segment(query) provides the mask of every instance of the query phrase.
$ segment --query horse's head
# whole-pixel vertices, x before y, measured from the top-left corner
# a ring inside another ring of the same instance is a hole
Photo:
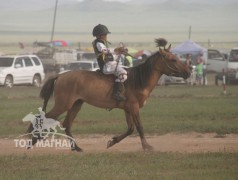
[[[165,48],[167,41],[163,42],[163,44],[164,48],[159,47],[159,53],[161,56],[162,60],[159,66],[160,66],[159,68],[163,74],[170,76],[182,77],[185,79],[187,79],[190,75],[191,69],[184,64],[177,56],[170,52],[171,44],[170,44],[168,48]],[[160,40],[156,40],[158,46],[160,46],[160,44],[158,44],[162,42],[157,42]]]

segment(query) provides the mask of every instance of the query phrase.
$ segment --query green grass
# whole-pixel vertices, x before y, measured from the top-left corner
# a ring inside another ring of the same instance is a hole
[[[24,154],[26,155],[20,155],[0,156],[0,179],[58,179],[100,179],[104,180],[109,179],[116,179],[120,180],[133,179],[137,180],[140,179],[179,179],[183,180],[198,179],[225,179],[234,180],[238,178],[237,166],[238,158],[238,153],[205,153],[191,154],[169,153],[149,153],[139,152],[137,153],[117,153],[81,154],[76,153],[72,154],[44,155],[39,155],[35,156]]]
[[[200,132],[214,132],[219,134],[234,133],[238,133],[238,120],[237,122],[238,113],[237,109],[238,105],[237,96],[238,98],[237,86],[229,86],[227,95],[222,95],[222,88],[219,86],[200,87],[182,86],[169,86],[167,87],[157,87],[152,93],[146,104],[141,110],[141,118],[146,134],[163,134],[173,132],[181,132],[181,133],[193,131]],[[42,100],[38,97],[40,89],[32,87],[16,87],[9,89],[1,88],[0,102],[0,136],[3,137],[13,136],[21,134],[25,132],[28,125],[23,123],[21,120],[25,115],[31,112],[37,113],[37,108],[42,106]],[[118,109],[115,109],[109,112],[107,110],[96,108],[86,104],[84,104],[82,109],[76,118],[73,125],[73,134],[89,134],[94,133],[113,134],[122,132],[126,130],[126,124],[124,114],[124,112]],[[53,101],[51,100],[48,107],[48,111],[52,107]],[[62,123],[65,114],[60,117]]]

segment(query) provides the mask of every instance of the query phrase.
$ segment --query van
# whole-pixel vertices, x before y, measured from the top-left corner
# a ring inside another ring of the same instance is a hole
[[[37,87],[41,87],[40,86],[42,82],[45,77],[44,70],[41,60],[35,55],[14,55],[12,56],[0,56],[0,85],[10,88],[14,86],[12,85],[29,84]]]

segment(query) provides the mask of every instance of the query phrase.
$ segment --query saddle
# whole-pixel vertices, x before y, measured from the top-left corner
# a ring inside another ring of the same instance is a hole
[[[124,97],[125,89],[124,84],[121,82],[117,82],[115,81],[117,77],[113,74],[103,74],[103,72],[99,69],[95,71],[101,75],[108,77],[110,80],[111,81],[113,82],[112,91],[112,96],[116,101],[118,105],[121,101],[126,101],[126,97]],[[127,72],[129,71],[127,70],[126,70]]]

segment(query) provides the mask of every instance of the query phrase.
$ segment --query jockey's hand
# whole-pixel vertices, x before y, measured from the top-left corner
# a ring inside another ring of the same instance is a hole
[[[107,48],[103,48],[105,49],[102,49],[102,53],[105,54],[109,53],[110,52]]]
[[[124,54],[126,52],[124,47],[118,47],[114,49],[115,54],[118,54],[116,55],[120,54]]]

